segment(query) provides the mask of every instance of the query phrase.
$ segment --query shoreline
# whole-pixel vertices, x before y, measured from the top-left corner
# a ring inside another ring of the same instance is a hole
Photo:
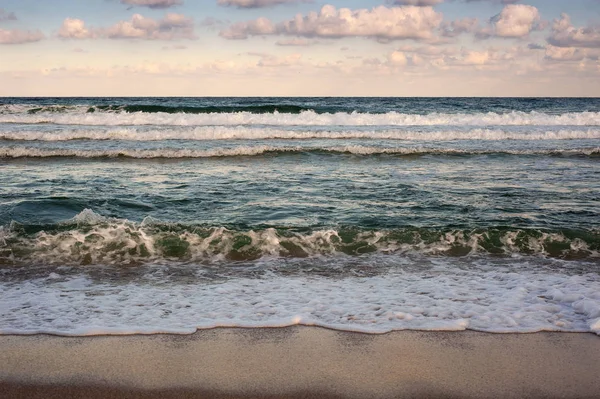
[[[276,328],[218,328],[198,331],[190,335],[146,335],[67,337],[48,335],[0,335],[0,392],[11,398],[115,398],[119,397],[136,398],[310,398],[436,398],[440,397],[481,398],[574,398],[597,397],[600,392],[600,379],[596,377],[600,366],[600,337],[591,333],[557,333],[553,332],[506,334],[465,331],[451,332],[399,331],[382,334],[368,334],[334,330],[318,327],[295,326]]]

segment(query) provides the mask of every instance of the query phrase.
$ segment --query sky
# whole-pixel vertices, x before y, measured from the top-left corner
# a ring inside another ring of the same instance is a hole
[[[0,96],[591,96],[600,97],[600,0],[230,0],[0,0]]]

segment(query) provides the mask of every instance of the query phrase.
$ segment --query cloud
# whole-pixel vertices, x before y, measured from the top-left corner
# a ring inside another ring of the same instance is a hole
[[[432,6],[443,3],[446,0],[386,0],[388,4],[405,5],[422,6],[420,7],[428,6]],[[521,0],[460,0],[461,2],[466,3],[479,2],[486,1],[504,4],[513,4],[518,2]],[[452,1],[460,1],[458,0],[449,0]]]
[[[573,27],[569,16],[563,13],[560,19],[555,19],[552,28],[552,33],[548,40],[551,45],[558,47],[577,47],[600,48],[600,27],[598,26],[593,27],[577,28]]]
[[[542,50],[546,49],[546,46],[539,44],[535,43],[531,43],[527,45],[527,48],[533,50]]]
[[[446,22],[442,23],[441,28],[442,35],[446,37],[455,37],[463,33],[468,33],[472,32],[476,30],[478,26],[478,20],[475,18],[462,18],[464,19],[457,20],[450,22]]]
[[[58,34],[59,37],[67,39],[82,39],[91,38],[93,35],[93,33],[85,27],[84,21],[79,19],[66,18],[63,23],[59,29]]]
[[[163,19],[157,20],[143,16],[135,13],[129,21],[121,21],[107,28],[86,28],[84,21],[79,19],[66,18],[58,32],[58,36],[65,39],[83,39],[98,38],[121,39],[163,40],[186,39],[195,39],[194,28],[194,23],[192,19],[182,14],[168,13]]]
[[[146,7],[154,9],[161,9],[168,8],[183,4],[183,0],[121,0],[121,4],[126,4],[131,6],[135,6]]]
[[[195,38],[193,30],[194,23],[192,19],[182,14],[169,13],[161,20],[157,20],[143,16],[135,13],[129,21],[121,21],[107,29],[105,34],[107,38],[120,39],[126,39],[131,38],[135,39],[158,40],[171,40],[179,38],[185,38],[190,39]]]
[[[10,30],[0,29],[0,44],[20,44],[40,41],[45,38],[44,34],[38,30],[33,31],[16,29]]]
[[[387,2],[388,4],[405,5],[409,5],[421,7],[429,6],[433,6],[441,3],[445,0],[388,0]]]
[[[393,51],[388,55],[387,59],[389,64],[395,66],[406,66],[408,62],[408,60],[406,56],[403,52],[397,51]]]
[[[208,28],[212,28],[226,24],[225,23],[225,22],[221,20],[211,17],[207,17],[202,20],[199,23],[200,26]]]
[[[463,0],[463,2],[467,3],[476,2],[487,1],[491,1],[496,3],[507,4],[513,4],[518,2],[521,0]]]
[[[524,37],[539,26],[541,20],[539,12],[537,8],[529,5],[514,4],[505,6],[501,13],[496,16],[492,19],[492,23],[494,26],[496,36],[502,37],[513,38]]]
[[[585,52],[580,49],[573,48],[557,47],[550,45],[546,47],[545,56],[545,60],[556,61],[579,61],[583,60],[586,56]]]
[[[221,36],[227,39],[245,39],[250,36],[261,35],[290,35],[302,37],[336,38],[349,37],[366,37],[386,40],[405,39],[425,40],[433,38],[433,33],[441,24],[443,16],[430,7],[419,7],[411,6],[390,8],[383,6],[379,6],[372,9],[363,9],[353,10],[346,8],[337,9],[331,5],[324,5],[319,12],[312,12],[305,16],[299,14],[293,19],[276,24],[266,18],[262,17],[252,21],[237,23],[220,32]]]
[[[223,6],[233,6],[239,8],[260,8],[269,7],[284,4],[308,3],[313,2],[310,0],[218,0],[218,5]]]
[[[18,19],[14,13],[15,12],[8,12],[1,8],[0,9],[0,22],[5,21],[13,21]]]

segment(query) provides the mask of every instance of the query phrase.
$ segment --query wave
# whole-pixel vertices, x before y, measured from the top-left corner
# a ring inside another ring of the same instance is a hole
[[[258,113],[246,111],[222,113],[218,112],[193,114],[187,113],[151,112],[131,112],[123,113],[107,110],[100,110],[89,113],[86,107],[63,107],[64,111],[58,112],[38,111],[34,112],[0,113],[0,123],[37,124],[87,125],[119,126],[128,125],[207,126],[253,125],[288,126],[433,126],[441,125],[446,126],[600,126],[600,112],[570,112],[557,115],[537,112],[526,112],[514,111],[506,113],[462,113],[448,114],[444,113],[414,114],[391,112],[381,114],[352,112],[320,113],[310,110],[301,110],[297,113],[282,113],[276,110],[268,113]]]
[[[395,129],[377,130],[344,130],[340,131],[322,130],[287,130],[268,128],[256,128],[239,126],[235,127],[221,126],[203,126],[201,127],[189,127],[154,129],[131,127],[100,129],[67,129],[51,131],[32,130],[0,132],[0,140],[13,141],[58,141],[81,140],[113,140],[136,141],[193,140],[266,140],[270,139],[289,140],[322,139],[365,139],[421,141],[485,140],[489,141],[512,140],[559,140],[600,139],[600,130],[596,129],[578,130],[563,129],[559,130],[533,131],[510,131],[498,129],[447,130],[421,131]]]
[[[90,159],[99,158],[162,159],[208,158],[231,157],[242,157],[267,155],[320,154],[340,155],[341,154],[366,156],[371,155],[418,156],[432,155],[449,156],[507,155],[525,156],[530,155],[565,156],[596,157],[600,155],[600,147],[574,149],[550,150],[474,150],[423,148],[386,148],[352,145],[347,146],[327,147],[275,146],[261,145],[257,146],[241,146],[229,148],[218,148],[202,150],[167,148],[140,150],[115,149],[109,150],[50,149],[23,147],[16,147],[0,148],[0,158],[86,158]]]
[[[596,258],[600,256],[600,232],[592,230],[549,230],[496,228],[464,230],[466,229],[407,228],[376,230],[362,229],[353,227],[323,229],[265,228],[248,230],[232,228],[164,223],[148,218],[139,223],[126,220],[106,218],[86,209],[72,219],[61,224],[41,226],[12,224],[0,230],[0,263],[41,262],[45,264],[124,264],[152,262],[170,259],[185,261],[237,261],[276,257],[293,258],[340,255],[358,256],[369,253],[434,255],[438,256],[507,255],[522,254],[567,259]]]
[[[87,106],[83,105],[54,105],[50,106],[28,105],[0,105],[0,114],[14,114],[25,113],[30,115],[48,113],[92,113],[99,112],[122,113],[135,113],[139,112],[148,113],[161,113],[174,114],[178,113],[191,114],[224,113],[229,113],[246,112],[255,114],[276,113],[274,112],[297,114],[303,111],[314,111],[320,113],[326,112],[326,108],[321,107],[317,108],[306,107],[288,104],[237,105],[190,106],[180,105],[173,106],[140,104],[136,105],[91,105]]]

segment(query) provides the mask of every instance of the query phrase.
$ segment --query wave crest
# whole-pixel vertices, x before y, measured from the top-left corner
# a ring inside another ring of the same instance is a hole
[[[369,253],[413,253],[442,256],[468,256],[480,254],[503,255],[521,254],[570,259],[579,258],[598,257],[600,248],[600,231],[547,231],[531,229],[517,229],[497,228],[464,230],[456,229],[408,228],[377,230],[360,229],[355,227],[320,229],[267,228],[248,230],[163,223],[148,218],[139,224],[131,221],[105,218],[89,210],[85,210],[74,218],[60,225],[46,226],[20,226],[15,224],[0,230],[0,259],[4,262],[41,262],[49,264],[123,264],[171,259],[202,262],[254,260],[265,257],[303,257],[345,255],[358,256]]]
[[[119,126],[126,125],[210,126],[270,125],[289,126],[441,126],[593,126],[600,126],[600,112],[571,112],[560,114],[550,114],[533,111],[529,112],[513,111],[505,113],[447,113],[409,114],[392,111],[386,113],[334,112],[319,113],[312,110],[300,110],[296,113],[282,113],[278,111],[259,113],[247,111],[231,112],[187,113],[153,112],[118,112],[107,110],[88,112],[89,107],[76,106],[72,107],[61,107],[61,112],[40,110],[35,112],[0,112],[0,123],[38,124],[43,123],[71,125]]]
[[[329,130],[287,130],[272,128],[265,128],[214,126],[200,126],[159,129],[153,129],[134,127],[111,128],[105,129],[100,128],[64,129],[52,131],[29,130],[23,131],[9,131],[0,133],[0,140],[19,141],[49,141],[94,140],[151,141],[182,140],[200,141],[217,140],[266,140],[270,139],[285,140],[328,139],[334,140],[349,139],[423,141],[483,140],[488,141],[513,140],[555,140],[600,139],[600,130],[596,129],[578,130],[571,129],[526,131],[527,132],[494,129],[447,130],[421,131],[395,129],[375,130],[354,130],[350,129],[341,131]]]
[[[203,150],[168,148],[141,150],[129,149],[99,150],[54,149],[22,147],[16,147],[0,148],[0,158],[115,158],[150,159],[216,158],[221,157],[241,157],[271,155],[300,154],[306,153],[338,155],[342,154],[368,156],[372,155],[413,156],[434,155],[449,156],[506,155],[578,156],[593,157],[600,155],[600,147],[574,149],[532,150],[470,150],[416,147],[404,148],[386,148],[355,145],[327,147],[275,146],[259,145],[257,146],[240,146],[228,148],[216,148]]]

